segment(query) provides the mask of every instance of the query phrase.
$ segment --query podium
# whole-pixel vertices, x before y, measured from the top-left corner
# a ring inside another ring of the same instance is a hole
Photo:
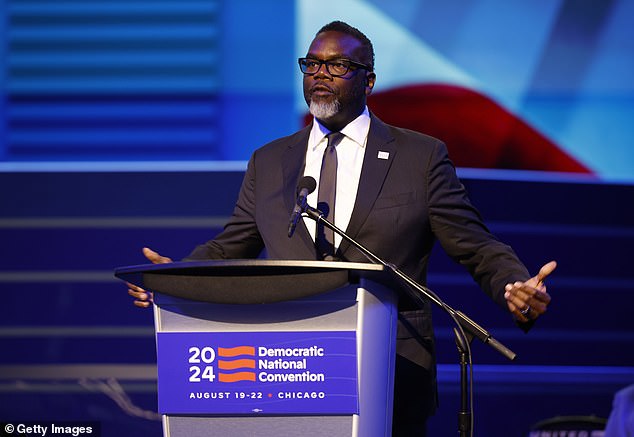
[[[373,264],[313,261],[223,260],[133,266],[117,268],[114,276],[154,292],[154,310],[157,350],[159,411],[162,415],[164,436],[224,436],[391,436],[397,312],[396,286],[382,266]]]

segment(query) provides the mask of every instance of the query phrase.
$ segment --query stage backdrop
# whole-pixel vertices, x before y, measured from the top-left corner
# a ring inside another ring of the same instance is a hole
[[[585,1],[558,0],[545,2],[381,0],[270,1],[170,0],[106,0],[50,2],[14,0],[5,3],[1,25],[3,66],[0,78],[3,93],[0,158],[3,168],[23,168],[34,162],[142,162],[171,161],[173,165],[214,161],[245,161],[257,146],[302,126],[306,115],[295,58],[303,56],[314,33],[323,23],[340,18],[362,29],[376,45],[378,81],[369,107],[386,121],[435,135],[446,141],[458,167],[570,172],[610,181],[634,181],[634,124],[634,34],[629,24],[634,18],[634,3],[625,0]]]

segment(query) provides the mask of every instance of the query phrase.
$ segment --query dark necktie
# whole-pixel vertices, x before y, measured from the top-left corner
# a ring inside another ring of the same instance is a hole
[[[327,136],[328,143],[323,156],[320,176],[320,180],[318,194],[318,203],[317,207],[330,222],[334,224],[335,206],[337,171],[337,157],[336,146],[345,135],[339,132],[332,132]],[[330,260],[334,259],[334,231],[327,228],[321,223],[317,223],[316,241],[317,247],[323,259]]]

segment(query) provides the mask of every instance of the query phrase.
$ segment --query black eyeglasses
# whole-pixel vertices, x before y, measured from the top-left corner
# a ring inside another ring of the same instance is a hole
[[[304,74],[313,75],[317,73],[321,68],[321,66],[325,64],[328,72],[331,76],[336,77],[344,76],[346,74],[351,70],[362,69],[372,72],[372,68],[366,65],[346,59],[337,59],[325,61],[309,58],[299,58],[298,61],[300,69]]]

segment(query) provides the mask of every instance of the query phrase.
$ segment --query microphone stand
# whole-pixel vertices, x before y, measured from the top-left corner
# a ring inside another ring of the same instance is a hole
[[[465,437],[471,435],[473,428],[472,402],[469,403],[467,376],[467,365],[472,370],[472,365],[470,345],[472,338],[477,338],[511,360],[515,360],[516,354],[493,338],[491,334],[460,311],[455,310],[445,303],[430,289],[418,283],[404,273],[394,265],[385,261],[326,219],[321,211],[306,205],[302,212],[302,216],[306,216],[310,218],[332,230],[355,247],[372,262],[383,266],[407,286],[403,288],[409,296],[422,309],[426,298],[447,312],[457,325],[454,329],[456,336],[456,342],[460,356],[461,378],[461,407],[458,415],[459,435]]]

